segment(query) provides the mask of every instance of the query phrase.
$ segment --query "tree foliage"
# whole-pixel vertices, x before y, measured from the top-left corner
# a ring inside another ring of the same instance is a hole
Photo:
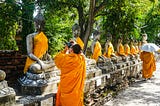
[[[72,37],[72,33],[71,28],[74,23],[78,23],[81,28],[81,32],[80,36],[85,44],[85,48],[87,48],[88,41],[91,34],[95,28],[100,29],[102,41],[105,41],[105,35],[109,32],[112,34],[115,41],[116,42],[117,37],[122,36],[124,39],[128,37],[136,39],[140,39],[142,33],[148,33],[150,42],[154,41],[158,37],[157,35],[159,32],[159,5],[160,5],[158,0],[35,0],[19,0],[22,2],[17,3],[18,0],[6,0],[4,2],[0,2],[0,13],[1,11],[0,20],[1,25],[0,27],[1,35],[0,33],[2,43],[0,49],[15,49],[16,43],[14,39],[16,34],[16,30],[20,24],[22,27],[22,32],[19,34],[22,36],[24,44],[24,50],[26,50],[25,46],[25,40],[26,36],[34,31],[33,22],[33,12],[35,8],[35,4],[41,7],[41,8],[46,20],[45,32],[49,39],[49,53],[54,54],[63,48],[65,42],[66,42]]]
[[[0,50],[17,50],[18,48],[16,44],[15,38],[16,34],[16,30],[18,29],[18,19],[19,19],[18,17],[21,13],[20,8],[18,4],[16,4],[15,0],[5,0],[5,2],[0,2],[0,14],[1,12],[0,19],[0,42],[1,42],[0,46]]]

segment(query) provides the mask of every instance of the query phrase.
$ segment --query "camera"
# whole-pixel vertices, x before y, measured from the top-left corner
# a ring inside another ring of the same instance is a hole
[[[72,45],[72,43],[71,42],[67,42],[66,44],[68,47],[69,49]]]

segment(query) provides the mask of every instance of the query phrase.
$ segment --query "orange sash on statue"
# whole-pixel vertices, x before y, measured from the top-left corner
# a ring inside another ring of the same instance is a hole
[[[135,46],[131,45],[131,54],[134,54],[132,55],[136,54],[136,50]]]
[[[104,55],[104,56],[110,58],[113,53],[114,53],[114,49],[112,43],[110,42],[107,49],[107,53],[105,50]]]
[[[80,37],[77,37],[76,42],[76,43],[80,45],[80,46],[83,51],[84,45],[84,44]]]
[[[98,40],[95,44],[93,53],[92,58],[93,60],[94,58],[97,62],[99,56],[103,55],[102,54],[101,49],[101,45]]]
[[[124,49],[125,55],[129,55],[130,53],[130,48],[128,44],[126,44],[125,46],[124,44]]]
[[[38,33],[40,34],[35,35],[34,40],[33,54],[37,57],[40,58],[45,54],[48,49],[48,40],[44,33],[42,32]],[[35,62],[35,61],[31,59],[28,57],[27,56],[26,65],[25,63],[24,71],[22,72],[26,73],[30,65]]]
[[[119,46],[119,53],[117,50],[117,55],[120,56],[121,55],[125,55],[124,51],[124,47],[121,43]]]

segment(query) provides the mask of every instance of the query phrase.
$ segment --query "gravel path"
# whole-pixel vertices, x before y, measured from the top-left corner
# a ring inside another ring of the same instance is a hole
[[[134,84],[123,91],[119,92],[119,94],[115,97],[117,98],[114,98],[110,101],[105,104],[104,106],[160,106],[160,61],[159,64],[158,62],[156,66],[157,68],[157,69],[154,74],[154,77],[149,80],[145,81],[140,80],[138,81]]]

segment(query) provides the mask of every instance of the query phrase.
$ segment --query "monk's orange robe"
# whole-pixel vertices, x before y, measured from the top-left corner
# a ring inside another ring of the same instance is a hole
[[[43,57],[43,56],[46,52],[48,49],[48,40],[44,33],[42,32],[38,33],[40,34],[35,35],[33,42],[34,41],[33,49],[33,53],[36,57],[40,58]],[[36,62],[35,61],[28,57],[27,58],[26,63],[23,71],[25,74],[28,70],[28,69],[32,63]]]
[[[76,43],[80,45],[80,46],[83,51],[84,45],[84,44],[80,37],[77,37],[76,39]]]
[[[125,55],[126,55],[129,56],[127,55],[132,54],[130,52],[130,48],[128,44],[126,44],[124,45],[124,49]]]
[[[101,49],[101,43],[100,45],[99,41],[96,41],[94,48],[93,54],[92,55],[92,59],[95,59],[97,61],[99,56],[103,55],[102,54]]]
[[[117,54],[118,56],[121,55],[125,55],[124,48],[124,47],[121,43],[119,46],[119,53],[117,50]]]
[[[136,50],[135,46],[131,45],[131,53],[132,55],[136,54]]]
[[[84,56],[80,54],[73,54],[75,53],[65,54],[65,52],[63,51],[61,52],[54,57],[56,58],[54,58],[56,66],[61,70],[60,82],[58,88],[58,90],[56,98],[56,106],[83,106],[83,101],[84,85],[86,74],[86,65]]]
[[[153,53],[149,52],[147,52],[143,51],[142,53],[141,51],[140,57],[143,62],[143,63],[142,67],[143,65],[142,73],[142,77],[145,78],[151,78],[153,73],[154,70],[155,72],[156,68],[155,61]]]
[[[111,42],[110,41],[109,45],[106,46],[108,46],[107,51],[104,52],[104,56],[110,58],[111,56],[114,52],[114,48]]]

